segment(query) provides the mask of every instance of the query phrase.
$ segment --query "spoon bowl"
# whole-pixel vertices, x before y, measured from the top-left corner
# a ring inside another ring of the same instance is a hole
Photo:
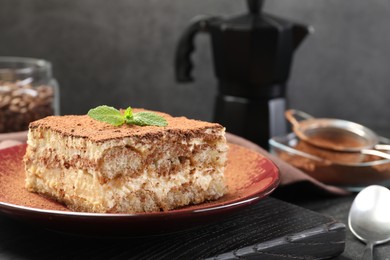
[[[390,190],[382,186],[376,185],[371,185],[362,190],[356,197],[352,204],[349,214],[348,220],[348,224],[351,231],[355,236],[367,245],[364,253],[362,259],[373,259],[373,246],[390,241]]]

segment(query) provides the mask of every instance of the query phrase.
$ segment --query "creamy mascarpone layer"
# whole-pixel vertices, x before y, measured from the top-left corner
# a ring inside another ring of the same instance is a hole
[[[32,191],[37,191],[65,203],[75,210],[81,211],[104,212],[135,212],[169,210],[176,207],[218,198],[224,195],[225,189],[222,172],[211,169],[200,169],[191,174],[187,170],[171,176],[150,178],[146,173],[130,180],[124,177],[101,184],[96,178],[82,170],[72,170],[46,169],[42,167],[32,169],[32,173],[27,177],[26,182],[28,189]],[[175,198],[172,198],[177,192],[181,194]],[[204,174],[206,170],[210,174]]]
[[[46,153],[49,147],[55,150],[62,155],[69,158],[80,156],[89,160],[96,160],[102,157],[107,150],[117,146],[122,147],[129,146],[142,153],[148,151],[159,143],[170,142],[174,135],[167,133],[165,133],[163,137],[150,143],[139,142],[143,137],[125,137],[121,139],[114,139],[98,143],[86,138],[79,138],[71,136],[65,136],[60,133],[50,130],[42,131],[43,129],[36,128],[38,129],[30,129],[28,133],[28,139],[27,143],[30,149],[34,149],[34,152]],[[223,142],[225,139],[224,134],[225,134],[224,130],[221,130],[216,133],[212,133],[210,129],[205,129],[202,134],[209,135],[213,135],[223,143],[216,144],[221,147],[215,147],[219,150],[227,150],[226,146]],[[189,142],[181,141],[181,143],[187,146],[191,151],[197,146],[205,144],[204,138],[192,138]]]
[[[126,137],[122,139],[116,139],[107,141],[103,143],[97,143],[84,138],[78,138],[70,136],[63,136],[59,133],[48,130],[44,131],[39,129],[30,129],[27,142],[28,146],[26,156],[35,164],[57,164],[61,165],[65,168],[70,165],[76,168],[88,168],[89,173],[100,179],[111,179],[123,174],[134,172],[140,173],[144,165],[152,163],[156,171],[162,171],[161,167],[168,167],[176,160],[189,160],[193,167],[204,164],[224,167],[226,163],[227,147],[223,129],[216,134],[216,141],[211,142],[206,142],[204,138],[193,138],[187,142],[183,140],[179,143],[173,139],[176,137],[167,133],[161,138],[151,143],[140,142],[137,138]],[[203,134],[210,135],[209,131],[206,129]]]

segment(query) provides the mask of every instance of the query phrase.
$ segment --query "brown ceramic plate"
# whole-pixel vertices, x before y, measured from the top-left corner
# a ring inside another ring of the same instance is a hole
[[[229,192],[219,200],[185,207],[167,212],[157,212],[133,214],[105,214],[72,212],[59,203],[52,201],[33,193],[28,192],[24,187],[24,168],[22,160],[25,151],[26,145],[15,146],[7,149],[0,150],[0,212],[13,218],[25,221],[50,229],[62,232],[93,235],[125,236],[159,234],[179,231],[195,227],[218,220],[222,220],[226,214],[236,211],[253,203],[270,194],[279,184],[279,172],[277,167],[267,158],[249,149],[236,145],[230,144],[228,156],[228,162],[225,174]]]

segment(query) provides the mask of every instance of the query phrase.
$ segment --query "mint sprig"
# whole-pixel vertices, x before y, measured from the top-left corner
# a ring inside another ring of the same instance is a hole
[[[104,122],[117,126],[123,125],[125,122],[125,118],[121,113],[120,111],[114,108],[109,106],[104,105],[95,108],[88,111],[88,115],[92,118],[99,121]]]
[[[133,113],[132,108],[128,107],[123,113],[113,107],[102,105],[104,106],[99,106],[88,111],[88,116],[96,120],[103,122],[108,123],[115,126],[120,126],[124,124],[124,123],[128,124],[132,124],[142,126],[167,126],[168,124],[165,118],[155,113],[151,112],[144,111],[136,113]]]

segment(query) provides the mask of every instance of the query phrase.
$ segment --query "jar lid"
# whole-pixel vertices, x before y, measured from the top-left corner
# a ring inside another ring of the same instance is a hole
[[[30,58],[20,57],[0,57],[0,81],[30,81],[25,83],[27,84],[33,81],[35,82],[47,79],[52,77],[51,66],[51,62],[41,59]]]

